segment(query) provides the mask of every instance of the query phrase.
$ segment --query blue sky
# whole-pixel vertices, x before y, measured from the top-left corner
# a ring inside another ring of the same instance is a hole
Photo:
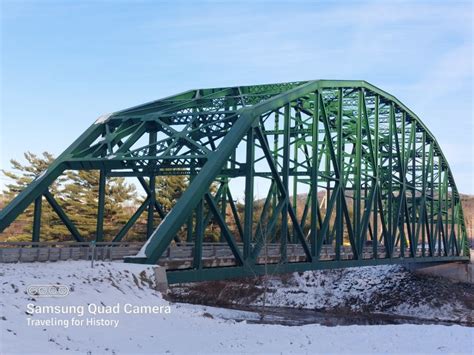
[[[0,166],[9,169],[9,158],[21,158],[24,151],[60,153],[101,114],[114,111],[192,88],[316,79],[364,79],[396,96],[416,113],[435,135],[449,161],[460,191],[474,194],[473,171],[474,162],[473,75],[473,2],[441,1],[400,2],[322,1],[208,1],[11,1],[1,0],[1,79]],[[0,186],[6,182],[2,176]]]

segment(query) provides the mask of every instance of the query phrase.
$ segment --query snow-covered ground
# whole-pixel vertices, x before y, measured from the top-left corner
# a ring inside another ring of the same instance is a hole
[[[278,278],[271,279],[268,286],[271,290],[272,296],[267,299],[273,305],[287,304],[294,306],[315,309],[325,309],[346,307],[355,312],[364,310],[370,306],[370,311],[438,320],[461,321],[473,321],[473,310],[458,299],[454,289],[460,288],[455,284],[445,279],[437,278],[418,277],[397,264],[380,266],[353,268],[337,270],[311,271],[294,274],[291,280],[285,283]],[[262,302],[261,297],[255,303]],[[431,289],[426,290],[427,286]]]
[[[225,305],[227,300],[233,305],[260,305],[264,304],[268,306],[298,308],[327,311],[404,316],[435,321],[447,321],[474,325],[474,285],[455,283],[443,278],[417,275],[398,265],[383,265],[378,266],[328,270],[309,271],[284,275],[268,275],[257,280],[217,282],[210,282],[203,284],[191,284],[172,287],[173,293],[176,299],[210,303],[207,300],[215,300],[214,304]]]
[[[99,263],[92,269],[87,261],[69,261],[53,263],[0,264],[1,295],[0,300],[1,354],[66,354],[70,353],[95,354],[131,354],[154,353],[191,354],[220,354],[231,353],[274,354],[357,353],[361,354],[378,353],[472,354],[474,333],[472,328],[459,326],[421,325],[350,326],[327,327],[318,325],[310,325],[290,327],[278,325],[251,324],[246,321],[238,322],[232,318],[253,320],[258,316],[252,313],[224,309],[166,302],[154,288],[152,270],[146,266],[117,263]],[[32,285],[44,285],[48,284],[67,285],[70,289],[70,294],[64,297],[36,297],[28,295],[27,288]],[[155,313],[126,313],[132,310],[137,310],[137,306],[149,306],[141,312],[148,311],[155,305]],[[49,310],[45,306],[62,306],[48,311],[63,311],[59,314],[44,312]],[[110,326],[98,326],[103,319],[110,322]],[[49,319],[52,325],[38,325]],[[85,326],[94,317],[94,325]],[[110,311],[115,313],[98,313],[98,311]]]

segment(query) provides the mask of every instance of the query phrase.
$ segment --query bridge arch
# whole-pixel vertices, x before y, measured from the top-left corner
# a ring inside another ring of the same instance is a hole
[[[47,188],[65,169],[99,169],[102,173],[101,183],[109,176],[138,177],[148,194],[147,203],[136,212],[160,213],[161,221],[158,226],[151,225],[149,238],[139,254],[125,260],[131,262],[156,263],[174,240],[180,228],[187,228],[188,242],[193,244],[193,262],[189,270],[168,272],[177,281],[261,274],[263,263],[272,260],[270,268],[286,271],[399,262],[421,262],[467,260],[469,254],[460,197],[448,162],[434,136],[417,116],[395,97],[364,81],[336,81],[318,80],[264,85],[193,90],[101,117],[40,176],[0,212],[0,231],[4,230],[27,206],[43,196],[50,202],[76,239],[81,238]],[[155,175],[189,174],[190,185],[166,217],[156,200],[153,187]],[[202,247],[207,226],[211,222],[219,226],[222,241],[231,252],[235,266],[224,268],[206,268]],[[268,189],[260,200],[254,201],[257,185]],[[97,240],[102,240],[100,205],[100,195]],[[128,223],[114,240],[122,240],[130,227]],[[239,192],[244,196],[240,205],[235,202]],[[274,255],[270,258],[268,245]]]

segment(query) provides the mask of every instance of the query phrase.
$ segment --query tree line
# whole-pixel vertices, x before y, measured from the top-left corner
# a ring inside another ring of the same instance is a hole
[[[98,195],[100,172],[96,170],[67,170],[48,189],[77,228],[83,239],[89,242],[96,238]],[[108,177],[106,181],[104,215],[104,241],[111,241],[145,200],[145,193],[140,193],[132,182],[122,177]],[[9,180],[0,196],[0,209],[5,206],[48,167],[54,160],[54,156],[47,152],[38,155],[27,151],[24,155],[26,163],[21,163],[14,159],[10,160],[11,170],[1,170]],[[184,175],[156,176],[156,198],[165,214],[170,211],[189,184],[189,178]],[[73,239],[69,231],[45,199],[43,197],[41,225],[41,241],[72,241]],[[12,242],[31,241],[32,235],[34,207],[32,203],[0,236],[0,241],[8,241]],[[126,241],[145,241],[147,232],[147,212],[145,211],[126,235]],[[209,242],[223,240],[220,228],[214,217],[210,216],[204,232],[204,241]],[[229,229],[237,241],[241,241],[238,227],[229,205],[226,207],[226,221]],[[195,228],[196,220],[191,218],[190,223],[185,223],[176,237],[181,241],[192,240],[193,236],[187,233],[187,227]],[[263,209],[263,200],[256,200],[254,203],[253,226],[254,235]],[[301,220],[306,200],[306,194],[298,195],[297,217]],[[279,219],[271,235],[264,238],[279,240],[281,223]],[[241,223],[244,223],[244,205],[235,200],[237,213]],[[323,201],[320,214],[325,217],[324,192],[320,191],[318,200]],[[154,213],[154,227],[160,223],[160,216]],[[302,228],[305,235],[309,233],[309,222]],[[217,190],[217,184],[213,184],[210,189],[214,194]],[[209,213],[207,205],[205,205],[205,214]],[[290,219],[288,228],[292,229],[292,223]],[[264,221],[268,224],[268,214]],[[331,218],[331,227],[335,218]],[[311,218],[309,212],[307,219]]]
[[[94,240],[96,233],[99,177],[100,173],[95,170],[87,170],[75,171],[69,170],[64,173],[49,187],[50,191],[70,219],[76,226],[84,240]],[[140,194],[135,185],[121,177],[108,177],[106,183],[104,221],[104,241],[111,240],[119,231],[145,199],[144,195]],[[24,155],[26,162],[22,163],[14,159],[10,160],[11,170],[2,169],[2,173],[9,179],[0,197],[1,208],[8,204],[15,196],[44,171],[54,160],[54,156],[47,152],[38,155],[27,151]],[[170,176],[164,177],[158,176],[156,180],[156,197],[165,212],[169,211],[187,187],[188,179],[184,176]],[[41,225],[41,241],[69,241],[73,239],[68,230],[48,203],[43,197]],[[31,204],[0,236],[0,241],[10,241],[14,242],[31,241],[34,208]],[[127,240],[143,240],[146,233],[146,213],[143,213],[135,225],[127,234]],[[156,215],[155,226],[159,222]]]

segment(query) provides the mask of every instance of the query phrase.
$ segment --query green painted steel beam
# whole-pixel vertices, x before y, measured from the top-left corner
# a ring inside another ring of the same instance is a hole
[[[106,176],[105,169],[101,169],[100,171],[99,182],[98,201],[97,224],[96,231],[96,235],[95,242],[102,242],[104,238],[103,227],[104,223],[105,201]]]
[[[146,204],[139,207],[115,238],[122,239],[148,206],[148,241],[138,257],[126,258],[128,262],[156,263],[183,227],[187,226],[187,240],[194,243],[193,269],[200,275],[228,275],[223,267],[212,271],[203,269],[202,245],[209,223],[217,223],[225,240],[242,266],[236,274],[258,274],[259,265],[254,265],[269,232],[273,242],[281,244],[280,257],[283,266],[288,263],[288,240],[301,245],[310,261],[296,268],[318,268],[324,244],[335,252],[335,262],[340,262],[342,246],[349,244],[355,257],[354,263],[366,264],[364,252],[370,241],[373,263],[400,262],[398,256],[418,259],[469,256],[466,230],[460,198],[449,164],[435,138],[419,118],[395,97],[364,81],[340,80],[316,80],[311,81],[189,90],[185,92],[101,117],[45,171],[0,212],[0,233],[30,205],[35,202],[33,240],[39,239],[42,194],[47,199],[76,239],[81,238],[76,229],[47,189],[66,169],[99,170],[111,177],[118,176],[137,177],[147,193]],[[166,216],[154,195],[154,176],[191,175],[189,186]],[[233,178],[245,177],[245,192],[242,223],[239,208],[232,198]],[[102,239],[105,176],[101,173],[97,222],[97,240]],[[262,206],[253,200],[258,178],[273,182]],[[308,193],[302,211],[298,194],[303,184]],[[160,225],[153,226],[154,210],[160,215]],[[264,208],[259,219],[254,217],[256,208]],[[212,184],[221,184],[214,195]],[[237,246],[237,241],[243,241],[243,249]],[[232,220],[236,229],[229,228]],[[293,197],[289,192],[291,180]]]
[[[67,228],[75,240],[79,242],[84,242],[84,241],[76,227],[66,214],[64,211],[54,198],[52,194],[47,190],[43,193],[46,199],[58,216]]]
[[[39,242],[40,240],[41,219],[42,201],[42,196],[36,198],[34,204],[34,214],[33,223],[32,238],[32,242]]]
[[[67,168],[65,163],[70,157],[72,152],[80,146],[90,144],[100,135],[102,128],[100,124],[96,123],[90,127],[63,153],[42,173],[13,199],[7,206],[0,211],[0,232],[4,231],[33,201],[44,193],[48,188],[62,173]]]
[[[139,218],[141,215],[150,204],[150,197],[148,196],[140,206],[121,229],[118,234],[114,237],[113,242],[120,242],[124,238],[127,233],[133,226]]]

